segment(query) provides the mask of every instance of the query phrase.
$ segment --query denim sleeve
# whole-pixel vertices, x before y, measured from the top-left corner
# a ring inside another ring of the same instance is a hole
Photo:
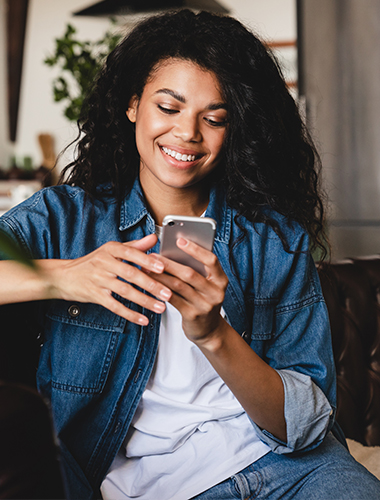
[[[270,309],[268,304],[262,307],[256,298],[256,319],[254,318],[251,346],[256,350],[261,348],[261,356],[280,376],[284,386],[285,402],[284,410],[287,429],[287,443],[281,441],[266,430],[253,423],[261,439],[275,452],[281,454],[310,450],[318,446],[332,427],[334,423],[336,407],[336,376],[328,312],[322,293],[316,266],[308,251],[308,241],[305,237],[298,248],[302,252],[284,256],[281,267],[276,261],[272,267],[266,264],[267,280],[260,281],[261,289],[269,282],[273,289],[272,298],[276,293],[274,283],[277,279],[277,298]],[[263,339],[263,332],[267,332],[264,343],[260,344],[259,331]]]
[[[22,252],[27,258],[43,258],[43,252],[44,248],[43,239],[39,236],[44,233],[49,221],[49,214],[45,211],[41,210],[42,205],[41,200],[41,189],[26,200],[12,208],[0,217],[0,233],[5,234]],[[2,248],[0,244],[0,259],[4,260],[10,258],[8,254],[2,251]]]
[[[10,223],[12,222],[10,219],[0,218],[0,234],[2,234],[2,238],[6,237],[5,241],[0,243],[0,260],[6,260],[11,258],[8,253],[7,245],[3,246],[6,241],[7,239],[11,240],[18,247],[19,247],[26,257],[30,257],[31,255],[28,246],[26,242],[23,238],[21,232],[18,232],[15,227]]]

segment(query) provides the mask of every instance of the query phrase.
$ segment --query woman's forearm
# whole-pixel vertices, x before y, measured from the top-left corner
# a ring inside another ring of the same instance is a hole
[[[39,260],[35,261],[36,266],[34,269],[26,266],[15,261],[0,261],[0,304],[5,304],[37,300],[43,300],[51,298],[55,298],[55,291],[53,275],[56,269],[61,266],[66,261],[55,259],[48,259],[44,260]]]
[[[223,333],[217,337],[217,341],[199,342],[198,346],[237,398],[247,413],[258,426],[265,429],[284,442],[287,441],[286,425],[284,411],[284,389],[282,381],[278,373],[260,358],[229,324],[223,321],[222,325]]]
[[[87,255],[70,260],[58,259],[36,260],[36,271],[13,261],[0,261],[0,304],[35,300],[60,299],[100,305],[134,323],[146,325],[149,321],[147,316],[125,305],[113,295],[118,295],[146,309],[159,313],[165,310],[164,300],[171,298],[171,290],[154,279],[152,273],[161,273],[165,267],[154,255],[145,253],[157,243],[157,237],[152,234],[138,240],[125,243],[115,242],[108,242]],[[140,289],[150,292],[144,294]]]

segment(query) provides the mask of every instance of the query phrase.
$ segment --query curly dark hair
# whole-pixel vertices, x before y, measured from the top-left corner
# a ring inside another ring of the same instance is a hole
[[[313,248],[320,248],[324,258],[326,240],[323,228],[323,207],[319,183],[320,160],[293,98],[289,93],[279,66],[271,52],[258,38],[235,19],[206,12],[194,13],[188,9],[152,16],[138,24],[109,55],[87,100],[86,112],[78,123],[80,130],[76,160],[64,169],[61,182],[82,187],[90,195],[95,196],[98,185],[111,182],[112,189],[119,200],[130,190],[138,173],[139,157],[135,142],[134,128],[125,115],[131,96],[141,97],[145,85],[152,71],[160,62],[172,57],[188,60],[217,75],[223,96],[227,103],[229,124],[224,143],[224,160],[217,170],[218,179],[226,186],[228,203],[241,215],[253,222],[262,222],[270,224],[283,241],[284,247],[289,249],[278,224],[264,208],[269,206],[290,221],[296,221],[306,229],[310,236]]]

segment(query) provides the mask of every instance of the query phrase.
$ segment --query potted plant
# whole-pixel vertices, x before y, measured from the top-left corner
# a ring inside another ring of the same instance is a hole
[[[45,59],[44,63],[51,67],[57,67],[61,70],[59,74],[53,81],[53,94],[55,102],[65,101],[64,115],[71,121],[76,121],[79,119],[82,107],[86,96],[88,92],[92,87],[103,62],[107,55],[114,49],[121,38],[121,35],[111,30],[107,31],[103,37],[96,41],[80,41],[76,35],[77,31],[71,24],[67,24],[64,36],[55,40],[55,50],[53,54]],[[114,20],[111,20],[112,24],[116,24]]]

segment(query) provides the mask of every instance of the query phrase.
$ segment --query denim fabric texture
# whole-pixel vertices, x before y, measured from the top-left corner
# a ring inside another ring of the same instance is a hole
[[[235,212],[227,205],[221,188],[212,187],[206,216],[216,219],[217,227],[214,251],[230,281],[223,305],[229,322],[259,356],[280,373],[285,389],[285,413],[288,434],[286,444],[252,423],[260,437],[276,454],[290,454],[298,450],[310,450],[319,445],[333,425],[336,402],[336,384],[328,317],[314,263],[308,251],[309,241],[305,232],[296,224],[288,224],[277,213],[270,213],[279,223],[293,253],[286,253],[279,238],[267,224],[250,224],[245,218],[239,221],[247,234],[240,240],[242,229],[234,220]],[[37,377],[39,390],[50,400],[56,429],[61,442],[69,490],[74,498],[90,498],[99,494],[99,487],[125,437],[137,406],[151,373],[157,349],[160,316],[149,311],[144,312],[151,320],[146,328],[132,324],[102,307],[91,303],[73,303],[60,300],[51,300],[40,304],[44,340]],[[8,234],[35,259],[74,259],[89,253],[108,241],[124,242],[141,238],[156,231],[154,221],[148,212],[138,179],[120,206],[105,187],[94,200],[86,197],[82,189],[69,186],[57,186],[41,190],[20,205],[7,212],[0,220],[0,230]],[[139,307],[120,298],[129,308]],[[153,251],[160,251],[158,242]]]
[[[318,448],[302,454],[284,455],[269,453],[237,474],[193,498],[192,500],[294,500],[372,500],[380,498],[380,482],[352,457],[348,451],[329,433],[325,440]]]

